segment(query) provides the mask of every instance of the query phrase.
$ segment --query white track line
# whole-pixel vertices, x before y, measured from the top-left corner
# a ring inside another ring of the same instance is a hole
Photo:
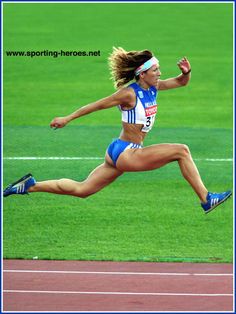
[[[162,293],[138,292],[110,292],[90,291],[50,291],[38,290],[40,291],[32,290],[3,290],[4,293],[28,293],[49,294],[79,294],[100,295],[137,295],[158,296],[176,296],[205,297],[230,297],[234,295],[232,294],[215,294],[199,293],[201,294],[193,293]]]
[[[162,273],[154,272],[124,272],[100,271],[62,271],[56,270],[52,271],[48,270],[17,270],[5,269],[7,270],[3,270],[3,272],[10,273],[37,273],[68,274],[87,274],[108,275],[134,275],[161,276],[220,276],[233,276],[233,274],[229,273],[177,273],[166,273],[160,272]]]
[[[9,160],[100,160],[105,158],[103,157],[5,157],[2,159]]]
[[[5,157],[2,159],[7,160],[101,160],[105,158],[103,157]],[[208,158],[204,158],[206,159],[193,159],[196,161],[200,161],[219,162],[231,162],[234,160],[231,158],[224,158],[222,159],[218,158],[214,159]]]
[[[196,161],[205,161],[216,162],[220,161],[221,162],[225,162],[226,161],[231,162],[234,160],[232,158],[228,158],[222,159],[217,158],[213,159],[209,158],[204,158],[206,159],[193,159]]]

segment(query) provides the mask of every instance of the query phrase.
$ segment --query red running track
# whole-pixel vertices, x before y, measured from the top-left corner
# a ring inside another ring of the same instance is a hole
[[[37,260],[3,260],[3,311],[92,311],[200,311],[233,311],[233,264],[158,263],[130,262],[55,261]]]

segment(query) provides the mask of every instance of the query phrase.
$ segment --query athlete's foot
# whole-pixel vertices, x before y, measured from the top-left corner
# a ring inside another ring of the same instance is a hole
[[[11,184],[4,190],[3,195],[5,197],[15,194],[22,194],[20,195],[28,194],[28,189],[36,184],[36,181],[32,175],[33,174],[28,174],[26,175],[15,182]]]
[[[201,203],[201,205],[203,209],[206,214],[208,213],[222,203],[228,199],[232,194],[231,190],[226,192],[220,193],[214,193],[208,192],[207,197],[207,202],[205,203]]]

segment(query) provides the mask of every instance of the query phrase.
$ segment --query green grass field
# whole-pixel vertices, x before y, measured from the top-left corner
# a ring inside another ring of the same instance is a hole
[[[103,157],[107,146],[120,133],[120,113],[116,108],[94,113],[73,122],[64,129],[53,131],[48,126],[53,117],[68,114],[81,106],[114,92],[107,65],[107,58],[113,46],[120,46],[128,50],[151,49],[160,60],[162,79],[179,74],[176,62],[183,56],[188,56],[192,66],[192,79],[187,87],[160,93],[158,118],[154,128],[145,140],[145,145],[166,142],[185,143],[189,146],[206,186],[212,191],[221,191],[233,188],[233,161],[210,161],[206,159],[231,159],[233,154],[233,3],[128,3],[91,4],[71,3],[5,3],[3,7],[4,19],[4,51],[24,51],[61,50],[91,51],[100,50],[101,57],[10,57],[4,56],[3,153],[4,186],[31,171],[38,180],[67,177],[80,181],[86,178],[90,171],[101,163],[103,159],[59,160],[9,160],[8,157]],[[68,259],[89,260],[229,262],[233,260],[233,203],[232,198],[207,216],[203,213],[196,196],[181,175],[177,162],[155,171],[125,174],[104,190],[86,199],[42,193],[37,193],[26,196],[14,196],[4,199],[3,222],[3,257],[8,258]]]

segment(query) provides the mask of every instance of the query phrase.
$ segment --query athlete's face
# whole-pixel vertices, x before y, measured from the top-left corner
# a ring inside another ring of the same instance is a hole
[[[145,83],[150,86],[156,86],[158,81],[159,80],[161,75],[160,68],[159,64],[155,65],[153,65],[150,69],[145,72],[141,73],[142,75],[143,73],[142,77]]]

